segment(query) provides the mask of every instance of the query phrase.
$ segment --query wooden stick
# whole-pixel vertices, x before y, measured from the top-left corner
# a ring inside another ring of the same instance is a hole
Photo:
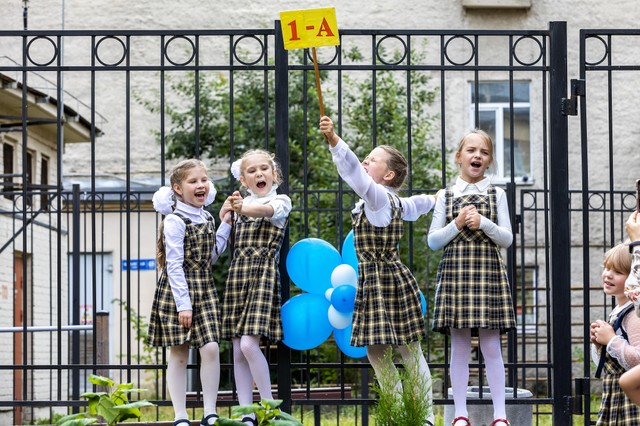
[[[319,102],[320,116],[322,117],[325,115],[324,110],[323,100],[318,65],[316,52],[316,48],[312,46],[312,54],[314,66],[316,84]],[[325,134],[323,134],[324,140],[328,142],[328,136]]]

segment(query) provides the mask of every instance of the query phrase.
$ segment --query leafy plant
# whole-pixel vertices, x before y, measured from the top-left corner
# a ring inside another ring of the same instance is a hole
[[[110,425],[116,424],[125,420],[135,418],[141,417],[140,408],[147,406],[153,406],[154,404],[145,400],[141,400],[133,402],[129,402],[128,396],[129,393],[145,391],[145,389],[138,389],[134,388],[132,383],[117,384],[109,378],[92,374],[88,379],[92,384],[105,387],[107,392],[86,392],[80,396],[88,399],[88,411],[86,412],[73,414],[63,417],[55,423],[64,426],[76,426],[93,424],[99,422],[104,422]]]
[[[383,426],[411,426],[424,424],[432,410],[432,402],[430,398],[431,382],[417,371],[420,355],[420,345],[417,350],[411,350],[409,363],[405,359],[404,368],[396,368],[391,347],[386,351],[383,366],[376,376],[377,382],[372,386],[378,397],[375,412],[376,424]],[[402,386],[397,386],[399,380]]]
[[[249,405],[237,406],[232,407],[232,416],[239,419],[249,414],[254,414],[259,426],[267,425],[284,426],[303,426],[302,423],[290,415],[281,411],[278,407],[282,404],[283,400],[261,400],[260,402]],[[221,426],[247,426],[238,420],[221,418],[215,424]]]

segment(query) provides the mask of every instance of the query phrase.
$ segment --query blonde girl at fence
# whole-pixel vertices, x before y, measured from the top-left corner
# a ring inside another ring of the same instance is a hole
[[[208,177],[204,163],[198,160],[190,159],[181,162],[171,169],[170,186],[161,188],[154,194],[153,201],[155,210],[166,216],[161,224],[157,246],[158,266],[161,270],[152,305],[148,336],[148,343],[152,346],[170,348],[167,370],[167,384],[175,415],[174,426],[190,426],[186,406],[186,374],[188,361],[189,347],[198,348],[201,357],[200,374],[204,405],[202,425],[214,425],[217,419],[216,406],[220,374],[219,349],[219,307],[213,275],[213,265],[225,248],[231,228],[231,205],[225,202],[219,213],[221,223],[216,233],[214,219],[204,207],[212,203],[215,196],[215,190]]]
[[[631,269],[632,258],[628,244],[618,244],[607,252],[604,257],[602,279],[604,294],[615,299],[616,305],[609,314],[607,321],[601,320],[594,321],[590,327],[591,353],[592,359],[597,366],[595,377],[600,378],[603,374],[602,389],[602,399],[596,425],[640,425],[640,408],[625,395],[618,383],[622,374],[634,366],[640,364],[640,318],[633,313],[633,303],[625,294],[625,285]]]
[[[492,185],[485,173],[493,162],[493,141],[483,130],[474,130],[465,135],[459,142],[455,157],[460,174],[455,183],[444,191],[437,201],[428,235],[428,244],[432,250],[445,249],[438,269],[433,330],[451,335],[450,376],[455,408],[453,426],[469,426],[466,395],[469,378],[469,362],[472,332],[478,334],[480,347],[485,361],[487,378],[491,393],[494,415],[492,426],[508,426],[505,403],[505,376],[500,334],[515,329],[515,320],[506,269],[499,249],[509,247],[513,241],[506,194],[502,189]]]
[[[335,133],[333,123],[329,117],[323,116],[320,121],[319,129],[326,136],[334,162],[341,177],[362,199],[352,211],[354,243],[358,260],[359,282],[355,298],[351,346],[366,346],[367,356],[378,378],[383,372],[394,371],[397,378],[395,389],[401,394],[402,385],[394,364],[385,354],[392,345],[397,347],[412,374],[421,375],[428,387],[430,407],[425,424],[430,425],[435,424],[432,406],[431,377],[429,367],[420,347],[420,341],[425,335],[425,327],[418,285],[410,270],[399,259],[398,244],[403,234],[403,220],[414,221],[431,210],[436,201],[433,195],[418,195],[410,197],[399,197],[397,192],[404,182],[408,169],[407,161],[397,149],[384,145],[374,148],[361,163],[345,142]]]
[[[226,204],[230,205],[234,213],[233,225],[234,235],[231,243],[232,257],[222,305],[222,337],[233,341],[234,374],[239,405],[250,405],[253,401],[254,382],[262,399],[273,399],[268,362],[260,347],[261,336],[274,343],[283,338],[281,315],[281,293],[279,269],[280,252],[292,206],[289,196],[275,192],[282,177],[272,154],[263,150],[250,150],[231,166],[231,172],[249,194],[244,198],[238,190],[227,198]],[[252,414],[241,419],[243,423],[257,425],[256,417]]]

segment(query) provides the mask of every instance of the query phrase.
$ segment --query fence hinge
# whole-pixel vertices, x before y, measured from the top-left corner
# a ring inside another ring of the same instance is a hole
[[[564,116],[571,115],[577,115],[578,110],[577,97],[586,95],[586,85],[585,80],[579,79],[571,79],[571,96],[569,99],[565,98],[562,99],[561,112]]]
[[[571,408],[572,414],[577,415],[581,415],[585,412],[584,408],[586,403],[589,396],[585,391],[590,388],[590,377],[575,378],[574,381],[575,397],[572,397],[571,404]]]

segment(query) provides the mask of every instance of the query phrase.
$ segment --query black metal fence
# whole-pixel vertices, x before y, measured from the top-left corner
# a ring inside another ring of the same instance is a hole
[[[280,189],[290,195],[294,204],[288,238],[282,252],[283,301],[301,291],[287,277],[285,262],[290,246],[305,237],[322,238],[340,249],[350,229],[349,215],[356,198],[340,181],[316,128],[319,116],[312,61],[308,52],[284,51],[279,21],[273,29],[180,31],[0,31],[0,52],[14,60],[1,62],[0,127],[4,164],[0,222],[3,289],[6,296],[0,338],[6,350],[0,357],[0,376],[14,387],[0,393],[0,415],[17,423],[49,417],[65,408],[77,410],[86,404],[80,395],[88,387],[85,377],[93,371],[152,390],[147,396],[160,407],[170,406],[164,376],[168,352],[144,346],[144,333],[155,280],[154,243],[160,218],[149,202],[176,155],[206,158],[220,193],[214,206],[237,185],[229,179],[228,164],[248,147],[262,147],[276,153],[285,179]],[[566,24],[553,22],[544,30],[341,30],[341,46],[318,50],[325,105],[343,136],[361,154],[379,143],[393,143],[406,153],[411,165],[405,193],[433,193],[452,181],[451,148],[467,128],[484,127],[496,140],[496,182],[507,190],[515,238],[506,255],[519,328],[504,339],[509,405],[531,405],[537,423],[570,424],[573,413],[585,412],[584,423],[590,422],[589,386],[580,378],[582,393],[573,398],[572,379],[589,375],[588,346],[582,344],[589,322],[577,317],[572,289],[588,289],[589,261],[584,263],[584,285],[578,286],[572,272],[593,254],[623,235],[621,215],[630,207],[611,198],[629,195],[612,180],[598,213],[610,220],[602,241],[588,238],[594,221],[582,220],[584,238],[579,242],[575,214],[589,215],[587,167],[582,166],[583,183],[571,182],[569,170],[576,153],[569,144],[567,114],[574,113],[580,91],[576,89],[568,97]],[[330,338],[317,349],[296,352],[283,345],[265,346],[277,395],[285,401],[285,408],[309,424],[368,424],[376,395],[370,389],[374,377],[366,360],[348,358]],[[426,249],[429,216],[407,226],[401,254],[416,275],[428,302],[433,298],[435,269],[439,254]],[[448,394],[448,341],[430,331],[423,347],[435,379],[435,403],[440,413],[453,403]],[[222,343],[221,407],[235,404],[231,354],[228,343]],[[191,410],[201,407],[196,358],[189,366]],[[482,358],[474,351],[471,384],[484,385]],[[575,346],[584,346],[584,373],[574,372]],[[225,257],[220,262],[219,291],[223,291]],[[156,408],[154,419],[170,419],[162,408]],[[517,389],[531,390],[532,398],[518,398]],[[491,404],[487,394],[471,404]],[[584,316],[588,315],[589,293],[585,291]],[[582,139],[586,141],[586,119],[582,116]]]

